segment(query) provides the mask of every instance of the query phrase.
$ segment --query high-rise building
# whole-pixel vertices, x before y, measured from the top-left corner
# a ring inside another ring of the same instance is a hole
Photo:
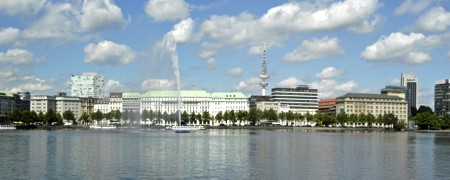
[[[401,86],[406,87],[407,91],[406,93],[407,97],[404,98],[408,101],[409,110],[409,114],[410,114],[412,106],[413,107],[419,108],[417,107],[418,101],[417,103],[418,89],[418,79],[415,73],[402,73],[401,76]]]
[[[71,80],[71,94],[72,96],[85,97],[95,97],[93,98],[103,97],[104,85],[104,81],[103,76],[99,75],[95,73],[83,73],[83,75],[82,76],[78,76],[72,75]]]
[[[13,94],[12,93],[0,91],[0,124],[5,123],[8,121],[8,117],[6,113],[14,110],[15,103],[15,99]]]
[[[264,96],[265,96],[265,88],[266,88],[268,84],[267,79],[268,79],[271,77],[267,75],[267,70],[266,55],[266,51],[265,46],[264,44],[263,57],[263,58],[261,70],[261,74],[259,78],[261,79],[260,86],[262,87],[262,91],[261,95]]]
[[[284,109],[289,110],[295,113],[305,113],[309,112],[310,114],[314,114],[318,109],[318,89],[311,89],[306,85],[301,85],[294,88],[272,88],[271,100],[273,101],[280,102],[280,106],[284,107]]]
[[[450,113],[450,84],[448,79],[442,84],[436,84],[435,87],[435,98],[434,102],[435,110],[435,114],[440,117],[441,117],[446,113]]]

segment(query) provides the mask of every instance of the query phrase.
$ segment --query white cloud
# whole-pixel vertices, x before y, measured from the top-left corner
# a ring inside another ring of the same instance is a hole
[[[400,79],[396,78],[394,80],[393,78],[390,82],[390,84],[395,85],[400,85],[401,81]]]
[[[121,65],[130,63],[136,58],[136,53],[131,50],[128,46],[122,44],[118,44],[111,41],[102,41],[97,44],[88,44],[84,49],[85,57],[84,62],[87,63],[105,64],[116,65]]]
[[[114,92],[121,91],[123,87],[122,86],[119,81],[112,80],[108,80],[106,84],[105,85],[105,90],[106,94],[108,92]]]
[[[28,64],[32,63],[34,54],[24,49],[11,49],[6,52],[7,53],[0,52],[0,62],[3,62],[15,64]]]
[[[146,13],[156,21],[176,20],[183,19],[189,17],[189,4],[188,4],[182,0],[149,0],[145,8]]]
[[[60,4],[49,5],[45,8],[45,12],[43,17],[33,22],[30,27],[26,28],[23,32],[24,37],[32,39],[62,39],[67,40],[74,39],[75,34],[79,29],[77,22],[75,18],[79,15],[79,11],[72,5],[68,3]]]
[[[3,0],[0,4],[0,13],[5,14],[12,16],[17,15],[33,15],[37,13],[43,6],[45,4],[46,0]]]
[[[419,89],[418,95],[417,108],[421,106],[422,105],[428,106],[434,109],[434,89],[426,87],[427,88],[421,87]]]
[[[227,75],[232,76],[243,76],[241,75],[245,72],[244,71],[241,67],[236,67],[234,68],[228,69],[226,73]]]
[[[97,31],[106,28],[122,28],[126,23],[122,15],[121,9],[111,0],[87,0],[83,2],[83,6],[81,10],[80,23],[81,28],[87,31]]]
[[[346,0],[333,3],[327,7],[320,6],[319,4],[299,3],[291,2],[269,9],[267,13],[262,16],[260,20],[264,27],[265,27],[279,31],[291,32],[306,31],[319,31],[330,30],[353,25],[354,24],[363,21],[375,12],[379,6],[377,0],[368,0],[364,1],[356,0]]]
[[[430,10],[419,18],[415,24],[416,28],[422,31],[431,32],[436,32],[443,31],[447,30],[447,27],[450,26],[450,12],[448,12],[442,7],[435,7]]]
[[[450,50],[447,54],[447,59],[450,60]]]
[[[321,71],[322,72],[316,74],[316,78],[317,77],[321,79],[332,79],[338,76],[342,73],[342,70],[339,70],[334,67],[327,67],[325,68]]]
[[[16,28],[8,27],[9,28],[4,28],[0,29],[0,46],[6,45],[8,44],[12,44],[16,42],[20,35],[20,30]]]
[[[373,44],[367,47],[362,53],[362,58],[363,58],[369,61],[374,61],[395,63],[404,64],[419,64],[424,63],[431,60],[429,53],[430,50],[437,45],[444,42],[449,39],[449,35],[431,36],[426,37],[426,36],[420,33],[410,33],[409,35],[398,32],[394,32],[396,33],[392,33],[387,37],[383,37]]]
[[[342,54],[345,51],[340,47],[339,42],[340,41],[336,38],[331,38],[325,37],[321,39],[319,39],[307,40],[303,41],[301,45],[297,49],[290,53],[287,54],[282,58],[287,61],[298,62],[307,62],[313,60]]]
[[[319,93],[319,98],[327,98],[340,96],[346,93],[352,92],[352,91],[358,87],[358,83],[352,80],[348,81],[344,83],[339,83],[334,80],[330,79],[323,79],[319,81],[316,81],[310,84],[311,88],[313,88],[318,89]]]
[[[397,15],[411,14],[415,14],[421,12],[431,5],[433,1],[429,0],[405,0],[400,6],[396,8],[395,13]]]
[[[216,67],[216,60],[214,58],[210,58],[206,60],[207,64],[209,69],[215,69]]]
[[[177,82],[167,79],[148,79],[144,81],[143,81],[141,85],[141,89],[142,91],[155,90],[162,90],[175,89],[176,83]]]
[[[259,78],[255,77],[248,79],[239,83],[237,88],[239,92],[240,91],[245,93],[249,93],[253,94],[257,93],[261,91],[261,86],[259,84],[261,80]]]
[[[10,89],[9,89],[6,91],[13,92],[30,92],[34,93],[45,92],[51,90],[53,87],[51,83],[45,80],[37,78],[38,77],[32,76],[26,76],[19,79],[14,83],[19,84],[19,85]]]
[[[296,86],[300,85],[304,83],[295,77],[293,76],[291,77],[290,77],[281,81],[278,83],[278,87],[282,87],[291,88],[298,87]]]
[[[205,42],[204,41],[201,45],[202,49],[200,53],[197,55],[201,58],[206,60],[207,59],[214,57],[217,53],[217,51],[222,47],[218,44],[211,43]]]
[[[353,26],[349,27],[349,31],[350,30],[356,33],[361,34],[366,34],[372,32],[376,26],[377,27],[380,24],[381,20],[381,19],[380,15],[376,15],[378,16],[374,16],[374,17],[371,21],[367,20],[365,20],[360,23],[356,24]]]
[[[192,38],[192,34],[194,26],[194,22],[191,18],[187,18],[178,23],[174,25],[173,29],[164,36],[170,36],[174,39],[176,43],[182,43],[189,42]]]

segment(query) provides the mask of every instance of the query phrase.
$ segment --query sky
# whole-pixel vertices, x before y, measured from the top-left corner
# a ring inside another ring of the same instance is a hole
[[[399,85],[401,72],[415,73],[419,80],[418,105],[434,106],[434,85],[449,77],[450,53],[450,0],[329,0],[287,1],[276,0],[254,1],[222,0],[114,0],[3,0],[0,4],[0,90],[13,92],[28,91],[34,94],[52,94],[56,92],[70,92],[70,75],[80,75],[84,72],[96,72],[104,77],[106,95],[110,92],[136,92],[143,93],[150,90],[175,90],[177,85],[175,69],[179,69],[181,89],[201,89],[209,92],[222,91],[239,91],[249,96],[261,94],[260,79],[262,53],[265,46],[269,77],[267,91],[275,87],[293,87],[304,84],[319,90],[319,98],[337,97],[349,92],[358,93],[378,93],[387,85]],[[178,63],[174,64],[173,58],[178,58]]]

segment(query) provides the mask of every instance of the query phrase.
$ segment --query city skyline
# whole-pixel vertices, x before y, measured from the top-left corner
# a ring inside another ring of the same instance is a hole
[[[176,89],[170,57],[160,48],[164,36],[173,36],[176,42],[180,65],[182,89],[201,89],[209,91],[240,91],[248,95],[261,93],[260,78],[264,42],[266,46],[267,73],[270,77],[267,89],[278,87],[293,87],[303,84],[318,89],[320,98],[336,97],[351,92],[376,93],[386,85],[400,85],[400,73],[415,73],[420,80],[418,92],[418,105],[434,106],[434,85],[448,78],[446,66],[450,61],[449,45],[450,3],[446,1],[432,0],[379,1],[371,0],[362,2],[353,0],[337,1],[322,0],[316,1],[271,1],[257,2],[225,1],[139,0],[130,2],[105,0],[64,2],[47,0],[27,1],[8,0],[0,4],[0,90],[15,92],[28,91],[34,94],[52,94],[56,92],[70,92],[70,78],[72,74],[80,75],[84,72],[96,72],[105,78],[105,94],[116,91],[144,93],[149,90]]]

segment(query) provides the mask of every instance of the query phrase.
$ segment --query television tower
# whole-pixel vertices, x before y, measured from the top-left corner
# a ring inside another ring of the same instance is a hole
[[[261,80],[260,85],[262,88],[262,96],[263,96],[267,95],[265,93],[265,89],[268,84],[268,82],[266,80],[270,78],[267,74],[267,70],[266,55],[266,47],[264,42],[263,57],[263,59],[261,71],[261,75],[259,77]]]

